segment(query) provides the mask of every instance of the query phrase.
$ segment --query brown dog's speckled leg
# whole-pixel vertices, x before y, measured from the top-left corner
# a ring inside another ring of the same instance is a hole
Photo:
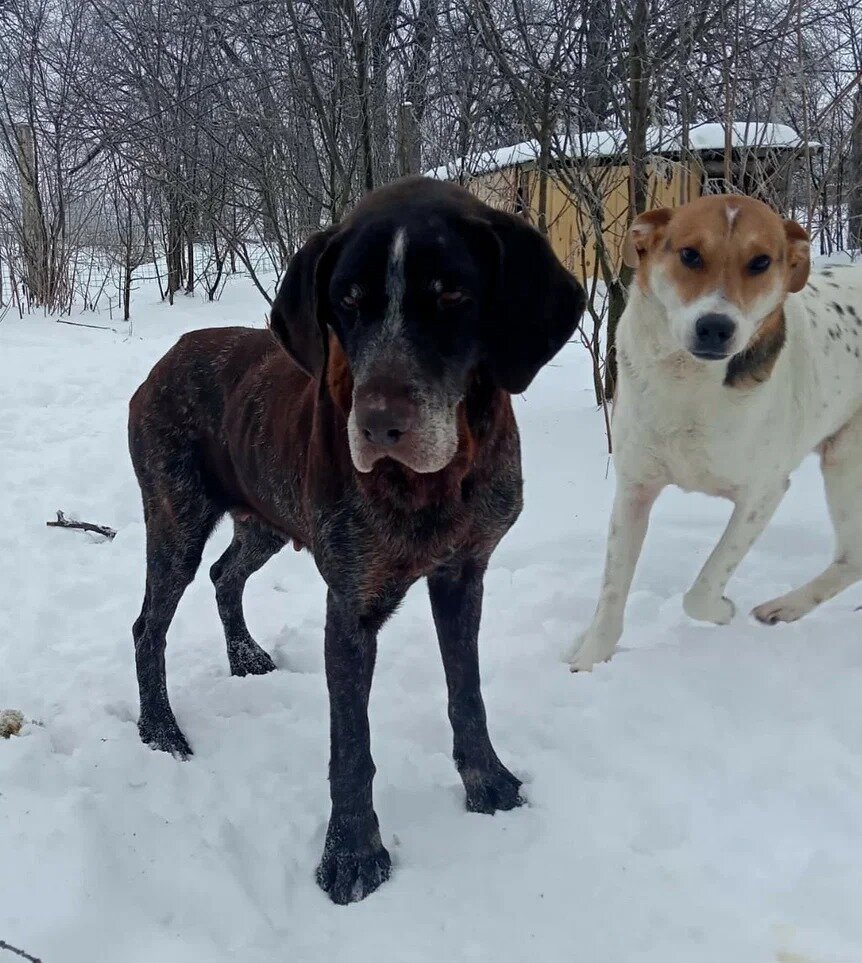
[[[210,576],[215,586],[218,609],[224,628],[231,674],[237,676],[266,674],[276,668],[271,656],[253,640],[246,625],[242,605],[243,591],[248,578],[284,546],[284,540],[254,521],[234,520],[234,538],[226,551],[210,569]]]
[[[428,577],[429,594],[441,651],[449,696],[448,709],[454,740],[454,759],[465,788],[467,807],[470,811],[491,814],[499,810],[509,810],[522,804],[519,781],[500,761],[490,741],[481,691],[478,652],[478,636],[481,617],[485,563],[470,559],[462,564],[453,563],[439,568]]]
[[[175,719],[167,694],[165,664],[166,634],[182,595],[195,576],[205,544],[220,514],[218,509],[202,497],[179,500],[178,507],[169,506],[164,498],[144,502],[147,533],[147,571],[145,595],[141,613],[133,627],[140,706],[139,730],[142,741],[153,748],[169,752],[182,759],[191,755],[191,750]]]
[[[368,704],[377,648],[377,632],[386,616],[372,619],[357,616],[354,605],[329,590],[327,597],[327,614],[325,636],[325,665],[330,700],[331,748],[329,776],[332,807],[322,858],[317,870],[317,882],[336,904],[345,904],[363,899],[389,878],[391,867],[390,854],[383,845],[372,799],[372,785],[375,769],[370,750]]]

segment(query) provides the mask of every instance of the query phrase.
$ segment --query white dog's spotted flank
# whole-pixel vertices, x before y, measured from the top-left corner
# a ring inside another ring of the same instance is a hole
[[[572,670],[587,670],[611,657],[622,633],[625,604],[655,499],[667,484],[732,500],[735,506],[726,530],[684,598],[684,611],[693,618],[725,625],[735,616],[734,604],[724,595],[729,579],[770,520],[789,483],[789,475],[809,452],[819,452],[836,544],[834,560],[820,575],[793,592],[755,607],[752,615],[765,624],[797,620],[862,577],[862,266],[829,267],[810,277],[809,240],[799,224],[783,220],[758,200],[736,196],[712,196],[678,208],[652,211],[635,219],[625,243],[625,259],[638,272],[617,332],[618,380],[612,426],[617,482],[602,590],[593,622],[577,641],[570,659]]]

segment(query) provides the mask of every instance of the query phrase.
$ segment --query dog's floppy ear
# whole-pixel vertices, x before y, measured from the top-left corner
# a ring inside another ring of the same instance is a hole
[[[525,390],[539,371],[567,342],[577,327],[584,310],[586,300],[584,290],[558,260],[546,238],[523,218],[493,209],[480,221],[473,222],[481,237],[481,244],[489,261],[488,272],[489,294],[484,315],[482,336],[486,364],[497,383],[509,393],[519,393]]]
[[[783,220],[784,228],[787,240],[787,254],[789,274],[788,279],[788,290],[792,293],[800,291],[806,284],[809,276],[811,264],[810,259],[810,247],[809,236],[803,227],[793,220]]]
[[[633,221],[627,233],[623,246],[623,262],[630,268],[637,268],[641,258],[661,237],[664,229],[672,217],[672,208],[660,208],[640,214]]]
[[[320,318],[318,309],[319,267],[322,258],[336,231],[335,227],[311,235],[303,246],[291,259],[272,306],[269,323],[272,332],[296,364],[314,379],[318,378],[324,368],[328,339],[327,324]]]

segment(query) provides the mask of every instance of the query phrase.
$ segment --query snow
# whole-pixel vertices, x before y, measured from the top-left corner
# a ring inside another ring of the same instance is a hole
[[[463,176],[476,176],[507,168],[537,163],[540,145],[534,139],[524,142],[494,150],[481,151],[452,161],[428,171],[425,176],[442,180],[458,179]],[[804,142],[791,127],[781,124],[739,121],[731,124],[731,140],[734,148],[765,149],[797,149],[804,146]],[[605,131],[583,132],[554,147],[557,154],[562,149],[566,157],[594,159],[625,155],[627,138],[625,130],[615,129]],[[688,150],[696,152],[725,151],[725,125],[718,123],[701,123],[690,126],[688,137]],[[683,149],[683,135],[679,127],[649,127],[646,136],[647,150],[653,154],[679,154]],[[813,151],[819,150],[821,145],[811,141],[808,146]]]
[[[133,335],[9,317],[0,325],[0,709],[15,707],[29,721],[17,737],[0,741],[0,938],[50,963],[153,963],[321,963],[348,958],[358,963],[534,963],[761,963],[858,963],[862,955],[860,798],[862,791],[862,589],[858,586],[797,624],[767,629],[740,615],[727,629],[698,625],[684,617],[680,600],[729,515],[727,503],[670,491],[658,503],[631,600],[622,652],[592,674],[571,676],[559,655],[590,618],[598,589],[613,484],[583,348],[570,345],[517,403],[526,475],[526,511],[491,560],[482,633],[484,689],[496,750],[524,781],[528,807],[493,817],[468,814],[450,753],[443,677],[424,588],[418,585],[382,634],[371,707],[377,810],[395,864],[392,879],[364,902],[344,909],[331,905],[312,880],[327,820],[327,706],[322,653],[324,589],[308,555],[284,551],[251,580],[246,596],[249,625],[281,670],[266,677],[231,678],[206,567],[183,600],[168,639],[168,679],[175,711],[197,754],[185,764],[141,746],[136,733],[136,692],[130,630],[142,597],[144,536],[138,492],[125,448],[126,403],[134,388],[183,329],[223,323],[262,323],[263,304],[247,282],[235,281],[215,306],[184,298],[171,310],[146,288],[137,297]],[[816,462],[802,466],[776,518],[730,585],[740,613],[808,578],[830,558],[831,536]],[[118,529],[113,542],[45,526],[57,509]],[[224,549],[230,535],[224,525],[208,545],[205,567]]]

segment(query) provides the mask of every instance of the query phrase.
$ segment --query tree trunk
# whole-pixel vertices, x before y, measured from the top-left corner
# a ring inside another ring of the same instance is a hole
[[[553,122],[551,107],[551,79],[546,76],[544,84],[541,115],[539,127],[539,192],[537,214],[537,227],[542,234],[547,237],[548,233],[547,214],[547,200],[548,192],[550,151]]]
[[[47,240],[41,216],[36,169],[36,148],[33,130],[29,124],[20,124],[15,127],[18,150],[18,164],[22,218],[21,229],[26,276],[25,280],[29,299],[36,304],[43,305],[50,302]]]
[[[187,235],[186,242],[186,248],[187,252],[186,261],[187,270],[185,290],[187,294],[192,294],[194,290],[195,280],[195,253],[194,240],[191,235]]]
[[[130,318],[130,306],[132,279],[132,268],[130,260],[127,258],[125,266],[123,284],[123,320],[128,322]]]
[[[167,290],[168,301],[172,306],[175,293],[180,289],[182,282],[182,235],[176,198],[170,198],[169,206],[168,228],[166,242]]]
[[[649,102],[650,76],[647,45],[649,21],[649,11],[648,0],[636,0],[633,17],[630,59],[630,90],[628,143],[630,176],[630,221],[638,214],[646,210],[648,199],[647,145],[646,138],[649,121]]]
[[[611,4],[606,0],[587,0],[582,6],[583,15],[586,21],[586,40],[584,54],[582,97],[583,109],[579,118],[581,129],[585,131],[604,130],[613,102],[610,71],[609,43],[613,27]]]
[[[618,324],[626,305],[626,296],[627,286],[631,279],[631,270],[624,266],[619,277],[608,286],[608,301],[607,342],[605,361],[605,377],[604,392],[605,398],[609,401],[614,398],[617,376],[616,343],[616,335]]]
[[[848,229],[850,246],[857,249],[862,249],[862,82],[855,93],[853,104],[853,117],[851,137],[851,150],[847,180],[849,185],[848,222]]]
[[[421,124],[427,105],[431,48],[436,34],[438,22],[438,0],[419,0],[411,60],[409,65],[404,102],[401,107],[399,131],[399,170],[403,175],[420,173],[422,164],[421,145]]]
[[[399,107],[398,152],[398,169],[400,177],[419,173],[421,162],[421,147],[419,135],[419,128],[412,102],[405,102]]]
[[[627,133],[629,169],[629,210],[628,225],[640,213],[646,210],[648,199],[647,145],[646,138],[649,120],[649,103],[650,75],[647,46],[647,37],[649,25],[649,0],[636,0],[632,20],[629,65],[629,125]],[[616,348],[616,332],[618,323],[626,304],[626,291],[632,277],[631,269],[623,266],[618,277],[608,287],[608,315],[605,375],[605,395],[608,400],[613,398],[617,377]]]
[[[373,118],[366,57],[366,44],[363,38],[357,38],[355,45],[355,54],[357,62],[357,88],[360,110],[360,139],[362,155],[363,183],[364,192],[371,192],[375,186],[373,146]],[[359,31],[359,26],[355,24],[355,29]]]

